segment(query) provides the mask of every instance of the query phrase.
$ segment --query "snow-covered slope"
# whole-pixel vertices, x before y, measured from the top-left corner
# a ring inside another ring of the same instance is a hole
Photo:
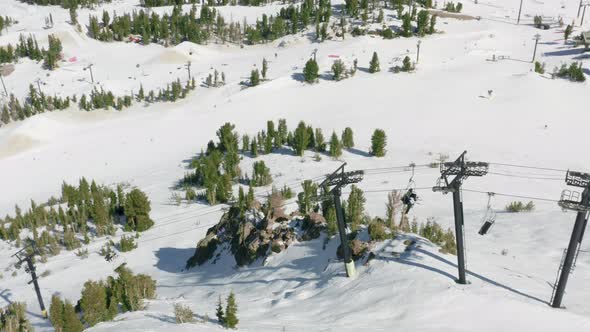
[[[439,19],[439,34],[423,38],[416,73],[395,75],[388,70],[406,55],[415,58],[417,38],[385,40],[368,36],[314,43],[305,35],[289,36],[267,45],[245,46],[183,44],[169,48],[120,43],[104,44],[86,37],[67,24],[68,11],[57,7],[36,7],[8,0],[0,2],[0,14],[13,16],[21,22],[0,35],[0,45],[17,40],[19,33],[34,32],[42,43],[49,32],[61,36],[66,57],[77,56],[77,62],[64,65],[47,78],[40,65],[24,59],[5,80],[9,91],[23,97],[36,77],[42,77],[44,92],[66,95],[86,93],[92,88],[82,67],[94,62],[95,78],[104,86],[120,93],[160,86],[186,74],[183,64],[191,59],[194,73],[201,80],[215,68],[226,73],[228,84],[218,89],[197,88],[185,101],[135,106],[124,111],[68,111],[44,114],[0,128],[0,214],[12,213],[14,205],[28,206],[30,200],[43,201],[59,192],[62,181],[75,181],[82,176],[107,184],[128,182],[149,194],[156,226],[142,235],[138,249],[122,255],[110,264],[97,254],[101,241],[89,245],[90,257],[84,261],[67,251],[38,267],[52,272],[40,281],[46,301],[55,292],[76,301],[85,280],[107,277],[119,263],[126,262],[134,271],[151,274],[158,282],[158,297],[143,311],[121,315],[113,322],[98,324],[92,331],[219,331],[214,318],[215,301],[233,290],[238,297],[240,329],[255,331],[407,330],[412,331],[584,331],[590,329],[589,287],[590,256],[581,252],[564,301],[567,310],[554,310],[547,305],[561,256],[573,226],[574,214],[562,212],[554,201],[536,201],[536,212],[522,214],[499,213],[497,224],[486,237],[476,235],[488,196],[483,193],[464,191],[469,286],[454,284],[456,257],[442,254],[424,239],[406,253],[402,243],[410,234],[375,247],[378,257],[367,266],[358,266],[359,277],[348,280],[335,256],[336,238],[323,251],[321,239],[297,244],[263,264],[235,270],[232,259],[182,272],[197,242],[221,215],[220,208],[196,204],[176,206],[170,200],[172,185],[185,174],[185,161],[201,150],[224,122],[233,122],[240,133],[256,133],[271,119],[286,118],[291,130],[301,119],[329,134],[349,126],[354,130],[357,149],[342,155],[348,169],[370,169],[432,162],[440,152],[453,158],[466,149],[471,160],[590,171],[590,157],[586,152],[588,83],[578,84],[533,73],[531,61],[535,33],[541,34],[537,56],[549,70],[563,62],[581,61],[587,73],[584,53],[563,43],[562,27],[544,31],[532,28],[532,15],[540,14],[569,22],[577,15],[578,1],[524,1],[521,25],[515,25],[519,2],[503,0],[464,3],[464,12],[482,20]],[[563,171],[532,170],[492,164],[489,176],[466,180],[465,189],[557,199],[565,186]],[[0,307],[12,301],[27,301],[30,318],[39,332],[53,329],[40,318],[35,295],[22,270],[13,278],[11,266],[14,248],[0,241]],[[342,163],[325,156],[317,163],[310,152],[303,158],[280,154],[258,157],[267,163],[278,187],[296,183],[328,173]],[[359,186],[366,190],[368,214],[384,215],[387,190],[406,187],[410,172],[371,172]],[[445,226],[452,226],[451,198],[425,189],[417,191],[422,200],[412,213],[420,222],[432,217]],[[351,78],[338,83],[326,78],[335,54],[349,64],[358,57],[360,70]],[[238,85],[255,66],[261,66],[263,56],[269,60],[269,81],[248,90]],[[178,302],[188,304],[206,323],[178,325],[173,322],[172,305]],[[387,157],[376,159],[367,154],[373,129],[382,127],[388,135]],[[322,77],[313,87],[300,82],[302,67],[315,48]],[[278,11],[278,5],[259,8],[221,8],[231,16],[247,16],[250,23],[257,13]],[[416,171],[415,181],[418,188],[434,186],[439,170],[426,168]],[[117,1],[104,7],[121,12],[132,10],[138,1]],[[380,55],[381,73],[369,74],[366,69],[374,50]],[[491,203],[498,211],[515,198],[497,195]],[[52,30],[43,30],[43,19],[50,11],[57,24]],[[254,159],[245,156],[240,167],[250,172]],[[87,20],[89,9],[79,10],[80,20]],[[489,62],[494,55],[510,59]],[[574,35],[584,30],[576,25]],[[590,250],[587,240],[581,249]]]

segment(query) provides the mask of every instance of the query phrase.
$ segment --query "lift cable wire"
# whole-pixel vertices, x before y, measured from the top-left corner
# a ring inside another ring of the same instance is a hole
[[[555,203],[559,202],[559,200],[551,199],[546,198],[529,196],[512,194],[504,193],[493,192],[476,190],[468,189],[462,189],[463,191],[476,193],[480,193],[488,195],[490,193],[494,194],[493,195],[510,197],[526,199],[534,200],[539,201],[555,202]]]
[[[489,171],[488,174],[501,176],[519,178],[528,179],[545,180],[564,181],[564,177],[551,177],[535,176],[521,175],[513,174],[501,173],[493,172]]]
[[[550,171],[562,172],[566,172],[569,170],[565,169],[561,169],[551,168],[532,166],[524,165],[513,164],[503,163],[497,163],[489,162],[488,164],[492,165],[503,166],[521,168],[532,169]]]
[[[208,208],[206,211],[200,210],[193,212],[199,212],[194,214],[182,213],[178,213],[160,218],[158,220],[177,217],[183,218],[178,220],[171,219],[166,223],[158,223],[149,229],[153,229],[190,220],[194,218],[218,212],[230,206],[226,204],[220,204],[220,205]],[[369,175],[373,175],[402,172],[412,172],[411,165],[397,166],[379,168],[363,169]],[[195,230],[206,227],[212,226],[216,223],[211,223],[189,228],[185,230],[146,239],[139,239],[137,243],[145,243]],[[530,196],[493,192],[495,195],[540,201],[553,202],[558,202],[558,200]],[[510,164],[494,163],[489,163],[493,165],[506,166],[532,169],[567,172],[567,170]],[[365,193],[382,193],[396,191],[403,191],[407,189],[401,188],[375,189],[370,189],[362,191]],[[479,193],[489,195],[489,191],[472,190],[463,188],[462,190],[468,192]],[[266,193],[262,192],[255,194],[255,197],[263,198],[268,196],[269,192],[267,190]],[[321,179],[325,178],[325,174],[307,180],[310,180],[317,183]],[[415,165],[416,168],[430,168],[434,169],[431,164],[424,164],[420,165]],[[300,187],[304,179],[297,181],[293,181],[296,187]],[[427,190],[432,189],[432,187],[420,187],[415,190]],[[513,176],[513,175],[498,173],[491,173],[503,176]],[[294,203],[285,201],[281,207]],[[541,178],[545,180],[556,180],[556,178]],[[350,191],[342,192],[348,194]],[[374,171],[378,171],[375,173],[369,173]]]

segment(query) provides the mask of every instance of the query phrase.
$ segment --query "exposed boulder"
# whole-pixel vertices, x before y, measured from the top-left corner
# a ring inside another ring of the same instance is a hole
[[[197,265],[201,265],[208,260],[212,258],[220,242],[215,233],[209,233],[205,238],[198,242],[196,250],[194,255],[187,261],[186,268],[190,268]]]
[[[364,253],[365,254],[369,247],[368,243],[357,239],[348,242],[349,247],[351,251],[351,255],[353,259],[355,261],[363,257]],[[342,245],[339,245],[337,249],[337,256],[339,259],[343,259]]]
[[[326,220],[322,215],[318,213],[312,212],[304,219],[302,225],[302,230],[305,232],[302,236],[302,240],[306,241],[318,238],[322,234],[320,233],[326,229]]]

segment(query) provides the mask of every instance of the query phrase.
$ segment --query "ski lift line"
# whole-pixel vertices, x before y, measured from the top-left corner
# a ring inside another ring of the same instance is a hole
[[[418,168],[432,168],[431,164],[422,164],[418,165],[406,164],[408,165],[399,166],[383,167],[377,168],[361,169],[364,171],[385,170],[402,169],[406,171],[411,171],[411,167]]]
[[[519,178],[530,179],[542,180],[565,181],[563,177],[556,178],[558,177],[550,177],[534,176],[518,175],[502,173],[493,172],[489,171],[488,174],[502,176]]]
[[[363,173],[366,175],[376,175],[394,173],[408,173],[413,171],[410,169],[407,170],[399,170],[381,171],[373,171]],[[438,168],[432,168],[428,169],[422,169],[425,171],[429,170],[438,171]]]
[[[566,172],[569,170],[565,169],[561,169],[551,168],[532,166],[524,165],[513,164],[503,163],[499,163],[489,162],[488,164],[492,165],[503,166],[521,168],[533,169],[551,171],[562,172]]]
[[[512,194],[502,193],[496,192],[492,192],[476,190],[467,189],[463,188],[462,190],[467,192],[480,193],[484,194],[489,195],[490,193],[494,195],[510,197],[526,199],[541,201],[554,202],[556,203],[559,202],[558,200],[545,198],[529,196]]]
[[[406,188],[393,188],[389,189],[385,189],[369,190],[363,190],[363,193],[383,193],[395,191],[405,191],[408,189]],[[412,188],[415,190],[423,190],[432,189],[432,187],[420,187],[416,188]],[[341,192],[344,194],[348,194],[352,191],[345,191]]]

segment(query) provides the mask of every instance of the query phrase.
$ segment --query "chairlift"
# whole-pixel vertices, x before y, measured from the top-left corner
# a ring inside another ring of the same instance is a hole
[[[406,187],[404,195],[402,197],[402,202],[405,207],[403,208],[402,213],[407,214],[413,205],[417,202],[418,198],[415,192],[416,186],[415,181],[413,180],[415,173],[415,163],[412,163],[408,166],[411,167],[412,174],[410,178]],[[413,203],[412,201],[413,198]]]
[[[486,211],[482,220],[483,224],[478,232],[478,234],[482,235],[482,236],[487,234],[487,232],[491,229],[494,224],[496,220],[496,212],[492,209],[491,204],[491,200],[492,198],[495,194],[492,192],[488,192],[488,201],[486,207]]]

